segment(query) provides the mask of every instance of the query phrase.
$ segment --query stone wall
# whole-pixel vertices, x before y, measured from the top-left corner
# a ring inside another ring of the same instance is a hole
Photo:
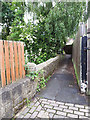
[[[30,99],[31,98],[35,95],[37,86],[37,81],[31,81],[30,78],[26,78],[19,80],[14,83],[11,84],[6,86],[7,87],[1,88],[0,89],[0,118],[10,118],[14,116],[14,114],[16,114],[26,103],[26,98]]]
[[[10,118],[14,116],[26,103],[26,98],[30,99],[31,98],[36,94],[36,90],[38,81],[34,80],[36,81],[31,81],[31,79],[26,77],[26,78],[18,80],[19,81],[16,81],[13,83],[2,88],[0,88],[0,118]],[[36,71],[40,70],[44,70],[45,72],[44,71],[44,76],[46,77],[52,73],[58,66],[63,57],[61,56],[57,56],[57,57],[49,59],[49,60],[43,63],[39,64],[35,66],[35,63],[34,66]]]
[[[45,62],[42,63],[37,65],[36,67],[36,71],[40,70],[44,70],[44,76],[45,78],[49,76],[49,75],[53,73],[53,72],[58,66],[61,62],[64,57],[65,56],[59,55],[61,56],[58,55],[57,57],[53,58],[50,59]]]

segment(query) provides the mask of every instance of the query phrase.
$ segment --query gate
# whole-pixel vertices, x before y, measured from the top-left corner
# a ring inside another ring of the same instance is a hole
[[[87,36],[85,36],[83,37],[82,38],[81,51],[81,60],[82,74],[82,83],[86,83],[87,79]]]

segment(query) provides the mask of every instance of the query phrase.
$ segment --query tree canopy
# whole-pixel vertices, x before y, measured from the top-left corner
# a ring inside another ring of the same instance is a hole
[[[13,10],[13,14],[12,15],[14,16],[12,20],[12,24],[10,24],[11,28],[9,33],[6,38],[9,40],[17,40],[25,42],[25,50],[27,50],[29,55],[29,59],[31,62],[35,62],[37,64],[45,61],[50,58],[55,56],[59,53],[60,53],[63,47],[66,43],[67,36],[68,37],[73,37],[76,32],[77,31],[79,22],[82,21],[82,16],[86,8],[84,2],[58,2],[53,8],[52,2],[42,3],[42,5],[41,5],[37,2],[32,3],[30,2],[26,5],[25,3],[21,2],[20,3],[16,2],[12,2],[11,6],[9,7],[12,13]],[[25,23],[24,18],[24,14],[27,9],[28,13],[28,14],[33,13],[33,22],[29,20],[27,24]],[[3,19],[5,19],[4,17]]]
[[[2,9],[0,11],[2,11],[1,14],[3,27],[2,34],[2,39],[5,39],[6,40],[8,35],[9,35],[10,30],[10,26],[11,26],[13,21],[15,17],[14,15],[14,11],[12,10],[10,6],[13,4],[10,2],[1,2],[0,5]]]

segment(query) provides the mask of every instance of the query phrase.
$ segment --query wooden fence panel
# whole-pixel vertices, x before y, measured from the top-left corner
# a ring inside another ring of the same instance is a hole
[[[8,45],[8,41],[4,41],[5,49],[5,56],[6,68],[6,72],[7,80],[7,84],[10,84],[10,68],[9,55]]]
[[[3,45],[3,41],[0,40],[0,50],[1,48],[0,53],[0,65],[1,73],[1,77],[2,87],[4,87],[6,85],[5,72],[4,60],[4,56]]]
[[[14,65],[14,61],[13,54],[14,56],[13,52],[14,53],[13,49],[13,45],[12,42],[9,42],[10,52],[10,58],[11,68],[11,72],[12,82],[15,81],[15,74]]]
[[[21,52],[21,46],[22,45],[18,44],[18,51],[19,63],[19,70],[20,78],[22,78],[22,65]]]
[[[25,71],[24,67],[25,63],[24,56],[24,44],[22,42],[4,41],[1,40],[0,43],[0,50],[1,48],[0,53],[0,69],[1,79],[2,87],[3,87],[7,84],[9,84],[14,81],[18,79],[26,77],[25,76]]]
[[[18,43],[14,42],[14,49],[15,61],[15,66],[16,78],[17,80],[19,78],[18,69],[18,62],[17,49],[17,44]]]
[[[22,66],[23,78],[25,77],[25,69],[24,64],[25,66],[24,54],[24,44],[22,42],[21,46],[22,50]]]
[[[81,42],[80,37],[80,27],[77,33],[75,41],[74,39],[73,48],[73,52],[72,57],[74,66],[77,79],[78,84],[79,84],[80,78],[80,40]]]

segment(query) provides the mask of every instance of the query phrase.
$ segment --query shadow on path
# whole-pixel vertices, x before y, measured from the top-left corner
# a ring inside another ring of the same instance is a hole
[[[60,66],[55,72],[52,76],[50,80],[48,82],[47,87],[42,90],[41,91],[41,92],[36,95],[36,96],[45,98],[57,101],[66,102],[76,104],[87,105],[88,103],[85,95],[81,94],[80,93],[79,88],[77,84],[75,77],[74,79],[74,74],[73,70],[74,72],[73,66],[71,61],[71,57],[68,55],[66,55],[65,59],[63,61]]]

